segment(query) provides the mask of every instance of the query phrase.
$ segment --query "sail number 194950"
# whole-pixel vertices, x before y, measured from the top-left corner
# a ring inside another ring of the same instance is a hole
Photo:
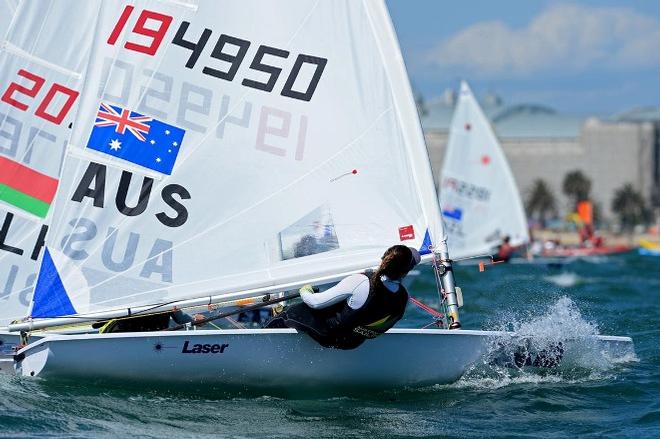
[[[326,58],[303,54],[298,54],[280,90],[280,95],[298,100],[311,101],[327,63]],[[220,61],[221,65],[206,65],[201,68],[202,74],[228,81],[233,81],[252,44],[250,41],[221,33],[210,53],[210,57]],[[134,41],[128,36],[123,48],[152,56],[156,54],[173,20],[172,16],[145,9],[141,11],[130,33],[136,34],[139,42]],[[258,45],[248,69],[258,73],[260,80],[246,77],[240,82],[243,86],[272,93],[283,71],[282,62],[290,56],[290,51],[265,45]],[[212,34],[212,30],[205,28],[197,39],[187,36],[191,23],[187,21],[182,21],[171,43],[191,51],[185,63],[185,68],[194,69]],[[123,10],[107,41],[110,46],[116,44],[134,10],[134,6],[127,5]],[[298,78],[304,69],[304,80]],[[148,22],[153,26],[147,27]]]

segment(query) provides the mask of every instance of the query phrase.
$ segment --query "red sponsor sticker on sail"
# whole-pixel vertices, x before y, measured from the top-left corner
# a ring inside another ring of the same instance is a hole
[[[413,225],[409,225],[407,226],[399,227],[399,231],[400,241],[416,239],[415,238],[415,234],[414,230]]]

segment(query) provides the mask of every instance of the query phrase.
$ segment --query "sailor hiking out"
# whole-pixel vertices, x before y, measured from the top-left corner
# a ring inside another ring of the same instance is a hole
[[[306,333],[323,346],[341,349],[353,349],[359,346],[367,339],[374,338],[384,333],[403,317],[408,300],[408,293],[400,282],[421,259],[418,250],[402,245],[394,245],[384,253],[381,264],[375,272],[366,274],[355,274],[345,278],[332,288],[315,294],[310,284],[300,289],[302,302],[288,307],[268,322],[265,327],[270,328],[290,327]]]

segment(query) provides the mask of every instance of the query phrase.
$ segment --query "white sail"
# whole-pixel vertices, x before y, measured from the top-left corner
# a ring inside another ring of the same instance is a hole
[[[450,135],[441,175],[439,194],[448,235],[448,245],[453,258],[458,258],[489,254],[501,241],[504,236],[510,236],[512,245],[519,245],[528,242],[527,222],[518,190],[506,159],[495,135],[487,119],[483,113],[467,83],[462,81],[460,95],[451,124]]]
[[[201,1],[197,2],[103,1],[81,104],[64,169],[31,317],[90,313],[285,284],[376,265],[385,249],[394,244],[445,249],[443,226],[424,141],[398,45],[384,4],[380,1]]]
[[[18,4],[18,0],[2,0],[0,3],[0,38],[4,39],[9,28],[13,17],[17,9]]]
[[[23,0],[18,6],[12,24],[7,33],[3,32],[0,48],[0,165],[0,326],[25,315],[28,309],[49,220],[62,166],[62,162],[77,107],[83,76],[91,46],[90,36],[93,32],[99,4],[94,1],[79,2],[74,0]],[[0,2],[6,9],[12,9],[19,2]]]

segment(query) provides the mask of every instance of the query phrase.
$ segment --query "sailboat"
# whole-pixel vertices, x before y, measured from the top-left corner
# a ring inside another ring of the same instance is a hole
[[[3,20],[13,17],[11,23],[3,21],[2,40],[0,47],[0,176],[0,370],[7,369],[12,351],[19,342],[18,335],[3,329],[12,321],[23,317],[28,313],[30,301],[52,213],[52,205],[60,177],[65,150],[78,105],[78,99],[91,47],[90,35],[95,26],[98,4],[94,2],[24,0],[20,2],[2,2],[7,11],[1,15]],[[70,27],[71,21],[77,25]]]
[[[23,331],[205,306],[220,307],[247,299],[260,301],[307,284],[327,284],[377,265],[386,247],[399,243],[420,249],[436,271],[443,306],[442,329],[394,329],[354,350],[327,349],[292,329],[193,330],[47,336],[24,347],[15,356],[16,373],[26,377],[171,384],[213,384],[228,389],[270,391],[415,387],[455,381],[478,359],[513,340],[531,341],[514,333],[460,329],[458,298],[435,186],[422,133],[399,47],[384,1],[303,1],[267,2],[202,0],[198,1],[102,3],[86,79],[66,158],[30,312],[24,322],[10,325],[10,330]],[[590,336],[594,349],[616,356],[633,349],[630,337]],[[563,342],[560,355],[567,360],[579,357],[585,345],[575,338]]]
[[[529,242],[527,223],[520,195],[506,158],[490,125],[466,81],[462,81],[457,104],[451,123],[449,140],[441,173],[439,195],[448,235],[448,243],[450,254],[457,259],[491,254],[505,236],[509,236],[511,246],[519,246]]]

